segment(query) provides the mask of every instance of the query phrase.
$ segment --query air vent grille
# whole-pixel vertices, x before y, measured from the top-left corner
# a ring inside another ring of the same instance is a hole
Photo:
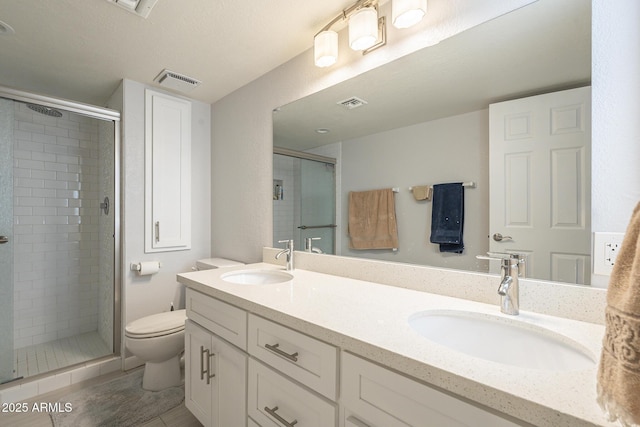
[[[142,17],[146,19],[149,15],[152,9],[156,4],[158,0],[107,0],[107,1],[120,7],[123,9]]]
[[[338,102],[336,103],[348,109],[352,109],[360,107],[367,104],[367,101],[364,100],[360,98],[354,96]]]
[[[165,69],[154,79],[157,83],[164,87],[184,92],[188,92],[196,87],[202,83],[199,80],[177,73]]]

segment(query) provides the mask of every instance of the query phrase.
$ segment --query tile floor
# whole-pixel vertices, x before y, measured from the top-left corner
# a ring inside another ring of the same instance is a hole
[[[27,377],[99,358],[112,353],[111,349],[101,338],[97,332],[90,332],[83,334],[36,345],[29,346],[14,350],[14,369],[16,372],[16,377]]]
[[[201,427],[202,425],[186,408],[183,401],[182,404],[153,419],[139,427]],[[23,427],[52,427],[51,419],[47,413],[33,413],[29,412],[20,414],[0,412],[0,426]],[[67,395],[72,393],[82,388],[108,381],[125,374],[121,371],[110,374],[72,385],[56,391],[35,397],[26,401],[30,408],[34,403],[47,402],[55,402]]]

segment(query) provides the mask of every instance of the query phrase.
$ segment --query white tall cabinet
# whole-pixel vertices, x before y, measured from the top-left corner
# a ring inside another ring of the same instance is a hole
[[[152,252],[186,250],[191,248],[191,105],[190,101],[147,89],[145,95],[145,252]]]

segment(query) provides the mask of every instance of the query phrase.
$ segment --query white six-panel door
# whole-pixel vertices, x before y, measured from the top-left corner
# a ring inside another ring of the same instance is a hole
[[[527,254],[526,268],[527,277],[573,283],[590,283],[590,199],[591,93],[590,86],[492,104],[490,111],[490,251]],[[492,237],[496,233],[511,237],[498,242]]]

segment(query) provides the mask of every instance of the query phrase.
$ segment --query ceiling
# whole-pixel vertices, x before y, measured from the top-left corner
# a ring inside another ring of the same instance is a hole
[[[315,2],[294,0],[245,1],[221,0],[159,0],[146,20],[105,0],[0,0],[0,20],[15,29],[14,35],[0,35],[0,85],[97,105],[104,105],[123,77],[149,85],[164,68],[203,81],[188,96],[208,103],[212,103],[312,47],[314,34],[344,8],[351,4],[352,0],[324,0]]]
[[[281,107],[274,115],[274,145],[301,151],[339,141],[343,141],[392,129],[487,108],[490,103],[591,84],[591,2],[583,0],[540,0],[529,5],[465,31],[434,46],[418,51],[290,104]],[[368,104],[352,110],[340,106],[336,103],[352,96],[364,99]],[[317,128],[327,128],[331,132],[324,134],[315,133]]]

